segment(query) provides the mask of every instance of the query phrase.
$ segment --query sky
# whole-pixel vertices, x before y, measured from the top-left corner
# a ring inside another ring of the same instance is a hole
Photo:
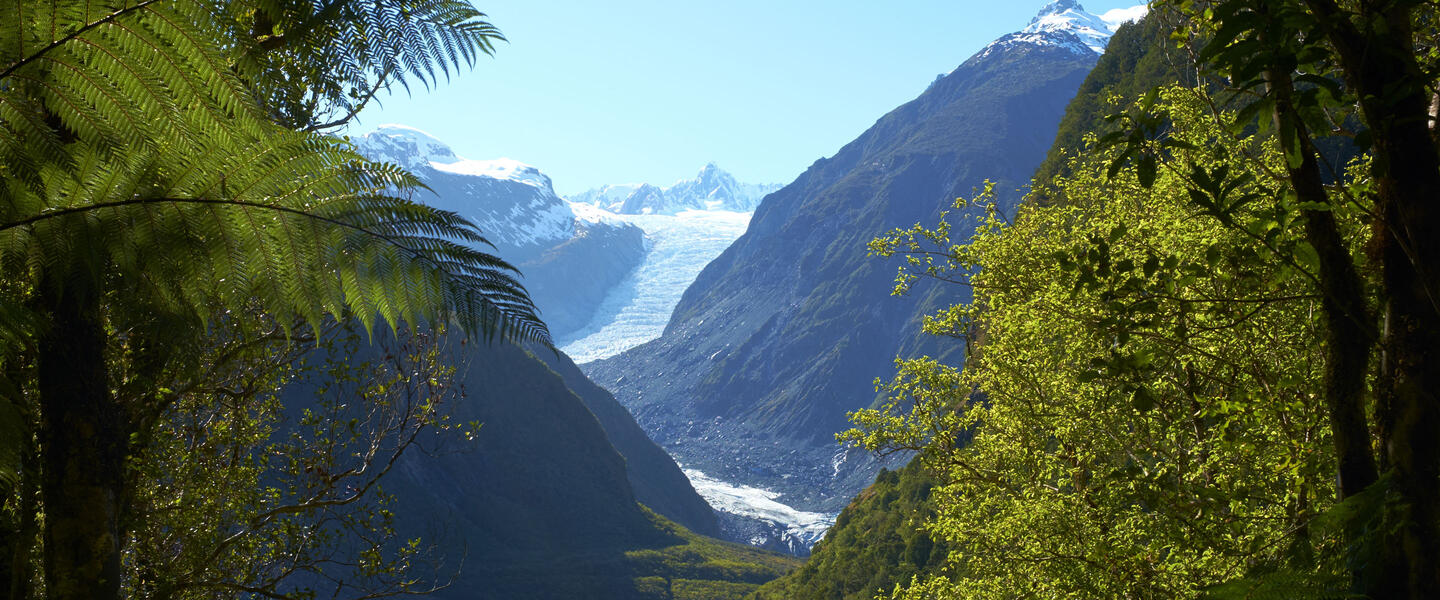
[[[648,183],[664,186],[694,175],[710,161],[746,183],[789,183],[818,158],[830,156],[890,110],[920,94],[939,74],[948,73],[994,38],[1022,28],[1048,0],[897,0],[883,4],[872,0],[610,0],[474,0],[508,39],[489,57],[428,91],[422,86],[378,98],[346,133],[359,135],[391,122],[427,131],[466,159],[510,158],[533,165],[550,176],[559,194],[568,195],[607,184]],[[1081,2],[1091,14],[1133,5],[1136,0]]]

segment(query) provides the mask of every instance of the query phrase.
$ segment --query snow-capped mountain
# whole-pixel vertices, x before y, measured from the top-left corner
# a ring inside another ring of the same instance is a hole
[[[650,184],[630,184],[608,185],[569,197],[572,202],[590,204],[618,214],[674,214],[687,210],[720,210],[744,212],[753,211],[763,197],[782,186],[775,184],[750,184],[737,182],[733,176],[710,162],[692,179],[680,180],[663,189]]]
[[[1101,15],[1095,15],[1086,11],[1077,0],[1054,0],[1040,10],[1027,26],[1020,31],[1003,36],[985,47],[975,58],[982,58],[1000,49],[1020,45],[1051,46],[1064,48],[1081,55],[1103,53],[1106,45],[1113,34],[1123,23],[1142,18],[1149,8],[1143,4],[1121,9],[1113,9]]]
[[[644,233],[637,227],[609,218],[600,210],[577,210],[555,193],[550,178],[535,167],[511,159],[471,160],[457,156],[447,145],[424,131],[401,125],[385,125],[354,140],[358,150],[370,158],[405,166],[435,192],[418,192],[415,200],[457,213],[477,224],[500,256],[519,268],[523,275],[522,280],[557,340],[590,322],[601,301],[639,262],[645,251]]]
[[[446,145],[426,132],[402,125],[381,125],[377,130],[359,137],[356,141],[357,150],[371,158],[401,165],[418,175],[437,193],[433,196],[423,193],[418,200],[437,207],[456,212],[478,224],[488,239],[499,247],[515,250],[531,250],[555,245],[576,236],[576,216],[565,201],[554,192],[550,178],[534,167],[511,159],[471,160],[460,158]]]

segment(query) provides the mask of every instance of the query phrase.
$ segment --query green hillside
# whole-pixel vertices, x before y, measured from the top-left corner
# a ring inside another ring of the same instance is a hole
[[[880,592],[888,592],[898,582],[908,582],[913,576],[933,572],[941,567],[949,549],[918,526],[934,514],[929,501],[935,482],[917,463],[913,462],[899,471],[881,471],[874,484],[858,496],[843,510],[823,541],[815,546],[808,561],[789,575],[766,584],[750,597],[755,600],[772,599],[803,600],[869,600]]]
[[[652,530],[668,537],[663,541],[638,545],[622,553],[600,552],[567,555],[562,552],[550,557],[486,572],[483,591],[472,589],[447,591],[441,595],[447,598],[503,598],[510,600],[557,598],[622,598],[638,600],[734,600],[744,597],[764,584],[799,567],[800,559],[747,546],[719,541],[696,534],[642,506],[641,510],[651,520]]]

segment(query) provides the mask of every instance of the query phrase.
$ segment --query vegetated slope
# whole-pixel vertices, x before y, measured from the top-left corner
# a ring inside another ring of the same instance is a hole
[[[684,295],[662,337],[616,357],[587,365],[586,371],[630,409],[644,428],[683,463],[724,479],[784,491],[784,500],[806,510],[838,510],[872,479],[877,466],[856,454],[839,451],[831,435],[846,426],[845,413],[873,402],[873,378],[892,374],[894,357],[920,350],[919,317],[934,307],[958,299],[953,290],[934,288],[905,299],[889,296],[895,267],[866,256],[866,243],[878,233],[932,219],[958,196],[969,196],[988,179],[997,181],[1003,203],[1010,208],[1049,146],[1065,106],[1097,57],[1071,34],[1062,44],[1034,44],[1012,37],[1003,38],[940,79],[916,99],[892,111],[831,158],[819,160],[791,184],[765,198],[743,236],[705,269]]]
[[[755,599],[818,600],[868,600],[892,590],[897,583],[909,582],[913,576],[937,571],[943,564],[949,550],[942,542],[936,543],[922,526],[934,512],[929,499],[935,480],[914,462],[899,471],[882,470],[873,484],[862,492],[843,510],[823,541],[815,546],[805,564],[788,575],[765,584],[751,598]]]
[[[561,356],[550,357],[571,379],[558,374],[532,353],[514,345],[499,343],[449,348],[461,365],[455,376],[468,395],[457,403],[454,418],[460,422],[479,421],[482,425],[473,446],[452,441],[432,452],[407,454],[384,484],[396,498],[396,511],[404,535],[418,535],[442,548],[446,564],[440,572],[458,572],[452,586],[434,595],[439,598],[552,599],[581,597],[625,599],[669,596],[651,594],[649,576],[691,581],[690,585],[727,591],[717,597],[734,598],[794,567],[794,559],[702,538],[639,504],[631,480],[659,503],[697,508],[702,503],[682,475],[670,477],[656,452],[638,448],[633,422],[626,428],[616,405],[608,406],[593,388],[580,390],[605,417],[598,418],[569,386],[579,372]],[[615,446],[628,447],[635,458],[628,460]],[[616,445],[602,423],[616,428]],[[715,527],[712,513],[706,526]]]
[[[1044,182],[1064,173],[1066,157],[1084,149],[1084,138],[1087,133],[1108,131],[1104,118],[1139,98],[1158,85],[1180,82],[1192,86],[1195,82],[1195,71],[1181,68],[1190,60],[1171,42],[1163,14],[1152,14],[1138,21],[1122,25],[1111,38],[1105,53],[1092,70],[1067,108],[1045,159],[1035,172],[1034,180]],[[1106,100],[1114,95],[1120,102],[1117,108]]]
[[[897,472],[885,472],[842,513],[836,525],[816,547],[804,567],[763,587],[754,598],[782,598],[798,600],[844,600],[872,598],[877,589],[890,590],[897,584],[907,583],[913,575],[934,572],[945,554],[944,548],[936,548],[922,562],[923,544],[915,531],[917,524],[934,511],[927,501],[934,480],[914,461]],[[1113,36],[1108,47],[1069,104],[1046,162],[1041,165],[1035,177],[1036,188],[1062,172],[1062,158],[1081,150],[1084,134],[1103,126],[1103,117],[1110,112],[1102,98],[1113,93],[1131,102],[1155,86],[1178,81],[1182,75],[1170,69],[1168,32],[1153,15],[1136,23],[1123,26]],[[881,501],[888,494],[895,494],[895,501]]]

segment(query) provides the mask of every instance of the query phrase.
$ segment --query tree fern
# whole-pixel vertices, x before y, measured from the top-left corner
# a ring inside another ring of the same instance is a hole
[[[471,4],[457,0],[405,0],[385,2],[362,2],[346,0],[238,0],[227,5],[231,26],[251,31],[253,44],[244,54],[243,69],[256,77],[256,87],[272,115],[293,127],[321,129],[345,123],[380,90],[396,86],[409,92],[414,82],[428,89],[460,68],[471,65],[481,54],[492,54],[496,42],[505,39]]]
[[[295,3],[267,0],[249,2],[0,0],[0,313],[5,365],[22,346],[35,356],[45,533],[46,591],[53,599],[117,596],[126,450],[143,422],[118,402],[105,376],[106,314],[154,314],[167,323],[190,324],[198,334],[213,311],[262,310],[281,322],[297,320],[316,326],[329,319],[353,316],[369,327],[380,321],[454,320],[469,332],[548,342],[548,333],[509,265],[479,249],[487,244],[476,227],[459,217],[402,198],[421,185],[399,167],[366,162],[343,141],[295,129],[325,129],[319,118],[337,114],[341,123],[388,83],[432,82],[490,49],[498,33],[463,3],[437,1]]]
[[[418,181],[396,167],[364,162],[340,141],[286,130],[270,123],[228,65],[213,34],[222,25],[207,6],[187,3],[89,4],[11,0],[5,12],[30,19],[7,21],[0,82],[0,156],[4,156],[4,206],[0,208],[0,262],[12,276],[30,268],[55,269],[74,256],[97,254],[87,283],[97,285],[102,271],[160,268],[172,288],[157,297],[192,306],[204,299],[239,302],[256,297],[271,309],[298,314],[311,322],[349,310],[369,325],[376,316],[392,322],[438,311],[471,329],[544,340],[544,329],[508,264],[473,248],[486,243],[477,230],[459,217],[386,194],[416,189]],[[420,6],[410,41],[432,51],[449,43],[456,53],[430,57],[472,60],[477,48],[489,51],[490,28],[461,27],[445,32],[436,23],[464,23],[476,13],[440,4]],[[408,47],[405,41],[381,40],[364,50],[389,62]],[[407,7],[378,3],[378,22],[394,22]],[[435,69],[416,62],[405,69],[428,83]],[[323,43],[287,43],[297,53],[329,51]],[[286,35],[312,35],[303,23]],[[365,54],[348,60],[367,64]]]

